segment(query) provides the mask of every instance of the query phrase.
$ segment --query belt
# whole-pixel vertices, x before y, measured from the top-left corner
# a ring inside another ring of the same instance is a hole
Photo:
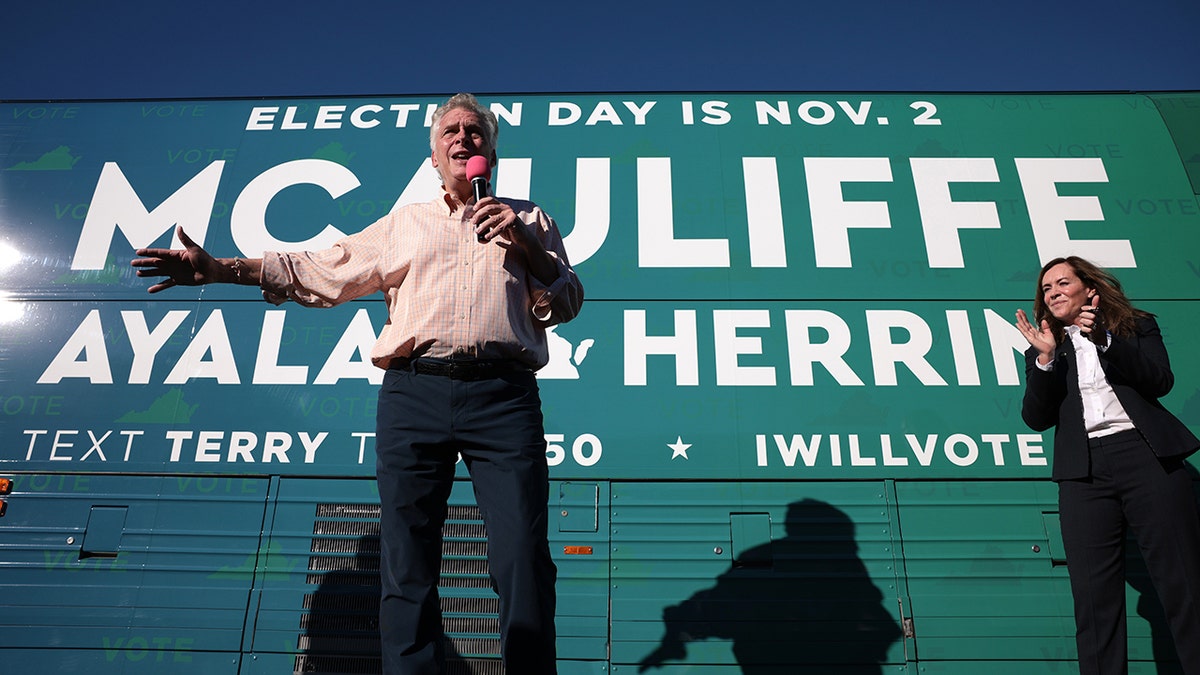
[[[405,370],[419,374],[439,376],[457,380],[476,380],[496,378],[508,373],[521,372],[530,372],[531,368],[525,364],[511,359],[490,359],[454,360],[423,358],[410,359],[406,358],[395,358],[389,364],[389,369]]]

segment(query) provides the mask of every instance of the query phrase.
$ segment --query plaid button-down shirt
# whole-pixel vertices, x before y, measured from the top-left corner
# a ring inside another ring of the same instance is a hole
[[[532,202],[502,198],[540,241],[557,264],[558,278],[547,287],[530,274],[523,252],[502,238],[481,245],[467,219],[468,208],[448,193],[430,202],[403,207],[325,250],[293,253],[267,252],[263,257],[261,285],[265,299],[277,305],[289,299],[306,306],[329,307],[379,291],[384,294],[389,317],[371,352],[372,363],[384,369],[396,357],[515,359],[537,370],[549,361],[545,328],[574,318],[583,303],[583,288],[568,261],[559,231],[551,218]]]

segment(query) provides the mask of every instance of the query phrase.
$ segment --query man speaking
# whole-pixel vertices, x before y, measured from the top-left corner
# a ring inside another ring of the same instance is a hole
[[[380,391],[376,424],[377,481],[381,500],[381,592],[380,624],[384,670],[389,675],[431,675],[445,671],[438,589],[443,526],[457,458],[460,454],[470,474],[489,537],[489,569],[500,598],[501,649],[508,674],[555,674],[555,570],[547,539],[548,474],[540,399],[534,372],[548,362],[546,328],[576,317],[583,302],[583,288],[569,263],[556,223],[532,202],[474,194],[467,164],[477,155],[496,166],[497,118],[470,94],[457,94],[434,112],[431,128],[431,163],[442,178],[444,194],[431,202],[405,206],[325,250],[295,253],[265,252],[261,259],[215,258],[178,230],[184,250],[141,248],[132,264],[140,277],[167,277],[148,288],[152,294],[177,285],[228,283],[261,286],[265,299],[276,304],[290,300],[311,307],[328,307],[381,291],[390,315],[371,353],[372,362],[387,371]]]

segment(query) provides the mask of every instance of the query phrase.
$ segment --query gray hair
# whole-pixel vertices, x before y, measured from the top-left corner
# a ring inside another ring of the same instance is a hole
[[[458,93],[449,99],[435,110],[431,118],[430,137],[430,144],[431,150],[436,150],[436,143],[440,128],[441,119],[447,113],[455,109],[463,109],[471,112],[478,116],[484,127],[485,139],[490,147],[495,150],[499,131],[497,118],[491,110],[480,103],[473,94],[465,93]]]

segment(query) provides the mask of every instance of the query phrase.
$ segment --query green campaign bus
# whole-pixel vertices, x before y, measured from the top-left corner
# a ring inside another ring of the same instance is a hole
[[[1025,342],[1013,324],[1017,308],[1030,308],[1043,261],[1078,254],[1115,271],[1136,303],[1159,317],[1178,383],[1163,403],[1200,432],[1200,252],[1200,93],[962,94],[721,92],[480,96],[501,122],[496,193],[536,201],[555,217],[588,296],[581,316],[550,331],[551,362],[540,373],[551,481],[551,544],[559,572],[556,626],[562,674],[1062,674],[1075,668],[1074,623],[1050,464],[1054,434],[1033,432],[1020,419]],[[0,660],[24,673],[378,673],[378,498],[373,476],[375,395],[383,376],[367,356],[387,313],[378,295],[326,310],[269,305],[251,288],[213,285],[151,296],[129,265],[137,247],[176,245],[175,225],[216,255],[258,257],[262,251],[319,249],[400,207],[436,196],[439,182],[429,163],[429,116],[444,96],[0,103]],[[500,673],[497,600],[488,580],[485,531],[463,468],[452,492],[440,589],[454,673]],[[1134,546],[1128,551],[1131,673],[1176,673],[1171,640]]]

